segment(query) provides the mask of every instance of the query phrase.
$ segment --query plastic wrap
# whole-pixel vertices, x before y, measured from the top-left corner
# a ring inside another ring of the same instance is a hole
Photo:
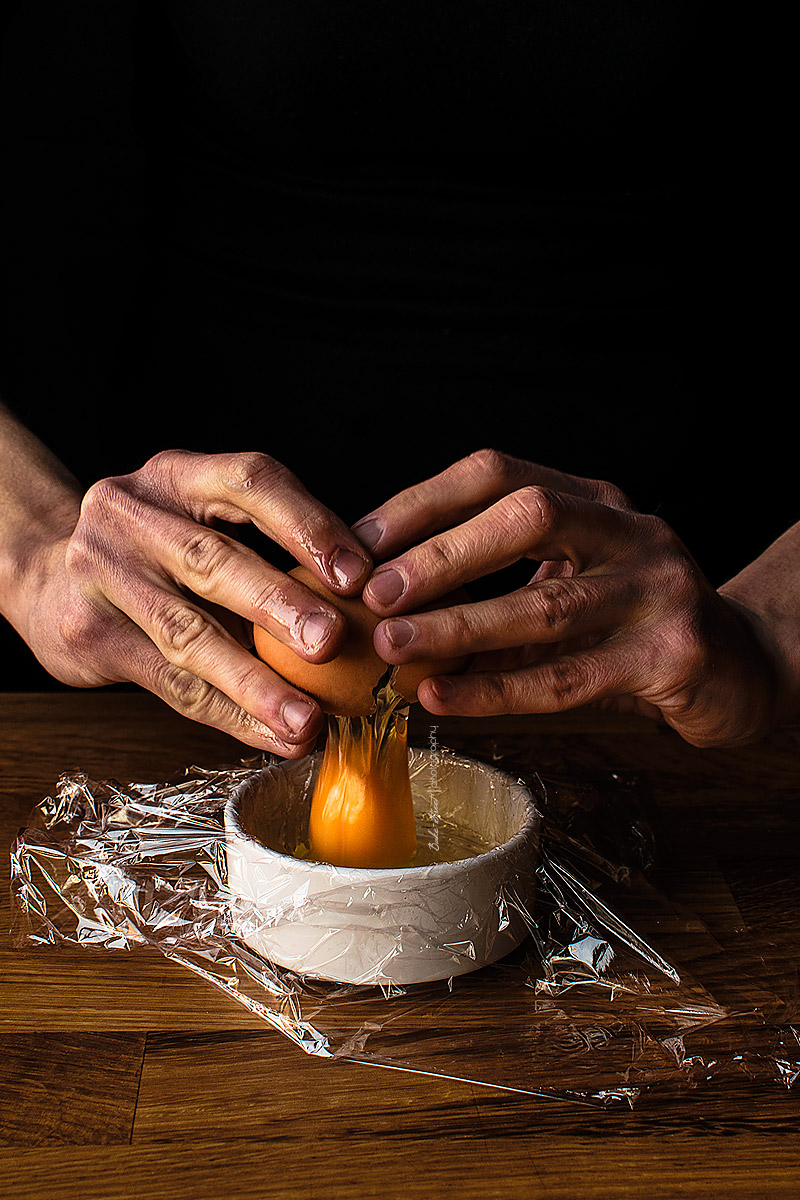
[[[496,748],[488,764],[428,748],[410,750],[412,782],[427,795],[426,826],[434,837],[440,796],[464,792],[464,771],[471,774],[485,805],[480,837],[505,844],[505,857],[482,852],[460,862],[402,871],[361,873],[327,867],[325,887],[311,886],[302,857],[302,823],[319,758],[288,764],[267,757],[213,770],[191,767],[180,778],[160,783],[120,783],[69,772],[37,807],[12,847],[13,936],[18,947],[80,946],[88,950],[157,951],[226,993],[310,1054],[429,1073],[537,1095],[630,1106],[652,1091],[695,1087],[738,1074],[791,1087],[800,1075],[800,1038],[793,985],[763,979],[760,1004],[740,1004],[734,981],[760,958],[744,929],[723,946],[694,912],[650,879],[655,843],[635,779],[608,773],[568,780],[514,770],[519,764]],[[244,886],[235,840],[243,833],[254,846],[263,838],[278,852],[278,868]],[[353,928],[368,945],[376,929],[383,931],[365,974],[337,983],[337,962],[353,944]],[[294,965],[283,965],[262,953],[278,927],[300,936]],[[396,962],[413,964],[436,963],[428,981],[404,983]],[[474,865],[489,863],[474,891]],[[427,893],[417,885],[423,873],[436,885]],[[508,804],[520,806],[509,827]],[[302,968],[311,958],[316,964],[313,976]]]
[[[525,938],[534,894],[541,817],[529,789],[500,770],[457,754],[414,750],[408,755],[410,783],[419,835],[415,859],[396,868],[339,867],[295,856],[299,847],[304,856],[313,783],[319,769],[319,757],[269,766],[233,788],[225,810],[228,874],[233,928],[251,948],[278,965],[323,980],[356,984],[403,985],[451,978],[501,959]]]

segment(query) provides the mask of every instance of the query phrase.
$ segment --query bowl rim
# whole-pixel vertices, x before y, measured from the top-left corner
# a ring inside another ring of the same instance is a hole
[[[451,874],[454,867],[466,864],[488,865],[489,861],[497,862],[513,855],[530,840],[535,839],[540,832],[542,816],[530,787],[520,779],[501,768],[447,748],[447,758],[460,764],[478,765],[485,771],[521,789],[525,797],[528,809],[525,821],[511,839],[480,854],[465,858],[415,866],[373,868],[341,866],[312,859],[300,859],[267,846],[244,831],[238,817],[238,808],[244,795],[268,774],[298,766],[311,760],[310,766],[313,771],[313,760],[322,756],[322,751],[315,751],[301,759],[287,759],[261,767],[249,777],[237,784],[226,801],[224,812],[226,841],[232,837],[260,849],[269,860],[283,860],[296,871],[305,869],[308,874],[314,874],[323,869],[345,882],[360,883],[405,877],[443,878]],[[409,750],[426,757],[432,753],[429,748],[411,746]],[[436,753],[444,753],[441,747]]]

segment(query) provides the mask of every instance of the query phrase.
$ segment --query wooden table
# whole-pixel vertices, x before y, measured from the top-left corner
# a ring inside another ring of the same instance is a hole
[[[374,1066],[310,1058],[257,1018],[158,953],[31,952],[10,947],[8,888],[3,885],[0,954],[0,1195],[6,1198],[241,1197],[464,1198],[760,1197],[800,1195],[800,1091],[739,1080],[634,1107],[606,1110]],[[698,751],[669,731],[630,717],[580,712],[558,717],[505,718],[479,727],[551,751],[555,747],[580,765],[641,771],[665,828],[672,830],[673,873],[693,893],[704,920],[766,924],[792,953],[795,976],[800,948],[800,725],[782,730],[758,746],[734,751]],[[244,757],[248,751],[230,739],[179,718],[150,696],[127,692],[0,694],[3,871],[8,879],[8,844],[64,769],[80,768],[97,778],[160,779],[191,762],[210,767]],[[438,722],[442,744],[464,744],[464,722]],[[425,713],[416,723],[424,736]]]

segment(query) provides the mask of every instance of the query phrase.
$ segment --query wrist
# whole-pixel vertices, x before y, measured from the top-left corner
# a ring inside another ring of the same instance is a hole
[[[729,608],[746,627],[757,648],[768,679],[769,701],[766,722],[769,728],[774,728],[800,712],[800,643],[797,618],[789,616],[782,605],[776,605],[758,589],[754,591],[737,578],[719,589],[718,593]]]
[[[26,641],[30,612],[46,583],[52,575],[55,560],[64,556],[65,550],[79,517],[81,497],[78,493],[65,488],[64,494],[52,498],[46,509],[41,509],[31,512],[17,512],[0,533],[0,612]]]
[[[0,611],[24,638],[30,611],[52,566],[54,549],[70,537],[79,517],[81,500],[81,486],[58,458],[0,402]]]

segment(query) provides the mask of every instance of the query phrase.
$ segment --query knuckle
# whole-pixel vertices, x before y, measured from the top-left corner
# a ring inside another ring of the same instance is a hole
[[[95,540],[83,522],[80,520],[67,545],[65,552],[65,567],[68,574],[81,578],[85,578],[95,566],[98,555]]]
[[[207,640],[213,628],[209,620],[198,610],[189,605],[177,604],[168,604],[155,618],[155,634],[159,645],[173,661],[188,659],[199,645]]]
[[[194,585],[207,586],[210,581],[219,574],[231,557],[231,547],[223,536],[210,530],[203,529],[190,536],[182,548],[182,560],[184,572],[192,581]]]
[[[465,462],[469,469],[474,473],[483,477],[488,477],[493,480],[505,478],[511,473],[512,461],[505,453],[492,448],[482,448],[469,455]]]
[[[172,468],[179,462],[188,458],[195,457],[193,453],[187,450],[178,448],[169,448],[157,452],[149,458],[140,470],[155,471]]]
[[[72,651],[84,653],[89,651],[96,643],[98,636],[98,621],[94,611],[88,604],[70,604],[60,614],[57,627],[60,640],[68,648]]]
[[[636,519],[641,523],[641,527],[651,546],[655,547],[660,554],[671,561],[675,559],[676,565],[678,560],[688,561],[683,545],[678,535],[671,525],[663,518],[655,514],[648,514]]]
[[[147,476],[150,475],[159,475],[165,472],[170,472],[181,452],[169,449],[165,449],[157,452],[149,458],[139,469],[139,474]]]
[[[548,667],[549,685],[551,693],[559,703],[566,703],[578,701],[592,690],[588,671],[585,663],[568,656],[554,658]]]
[[[617,486],[605,480],[589,479],[585,481],[588,487],[589,498],[608,507],[618,509],[631,510],[635,507],[625,493]]]
[[[475,623],[471,614],[471,605],[457,605],[447,610],[448,634],[455,644],[460,646],[469,645],[476,633]]]
[[[94,514],[118,507],[120,502],[123,489],[120,477],[107,477],[93,483],[84,494],[81,505],[81,515]]]
[[[511,707],[510,689],[506,677],[501,673],[485,672],[481,680],[481,699],[487,710],[500,715]]]
[[[137,484],[135,475],[130,475],[107,477],[97,481],[88,488],[82,499],[78,527],[84,530],[107,530],[119,527],[141,518],[143,491]]]
[[[450,570],[458,566],[459,558],[456,548],[448,538],[442,536],[431,538],[428,543],[428,556],[432,567],[437,570],[442,568]]]
[[[580,604],[573,589],[557,579],[544,581],[531,590],[537,615],[547,628],[558,631],[572,624],[580,614]]]
[[[179,494],[181,489],[181,478],[192,465],[205,456],[193,451],[175,448],[170,448],[155,453],[136,471],[127,477],[130,486],[133,490],[160,498],[172,498]]]
[[[682,612],[675,615],[664,631],[663,637],[669,658],[673,665],[680,664],[681,673],[686,680],[699,683],[706,679],[710,666],[710,649],[701,632],[699,622],[693,614],[688,612]]]
[[[184,713],[195,718],[208,713],[211,706],[214,689],[211,684],[188,671],[177,667],[169,667],[162,673],[161,690],[164,697],[171,706]]]
[[[694,563],[680,554],[675,554],[670,557],[668,569],[669,573],[669,593],[673,606],[677,609],[680,625],[686,628],[687,636],[696,636],[699,628],[699,618],[703,603],[703,588],[704,580]]]
[[[504,503],[509,517],[523,525],[527,529],[535,529],[537,533],[547,534],[552,530],[556,522],[559,504],[557,493],[546,487],[538,485],[527,485],[509,494]]]
[[[226,467],[226,482],[231,489],[237,492],[250,491],[267,486],[272,487],[277,479],[289,474],[287,469],[269,455],[258,451],[248,451],[234,455]]]
[[[264,690],[264,681],[258,665],[254,663],[252,666],[247,665],[240,669],[236,675],[231,690],[233,694],[244,700],[254,697],[262,697]],[[246,716],[245,710],[241,709],[242,716]]]
[[[656,570],[662,581],[662,595],[672,604],[676,603],[693,607],[699,606],[706,588],[705,578],[674,529],[659,516],[648,517],[643,528]]]
[[[646,532],[651,543],[661,546],[672,546],[676,539],[673,529],[665,519],[656,514],[644,514],[640,517],[642,527]]]

